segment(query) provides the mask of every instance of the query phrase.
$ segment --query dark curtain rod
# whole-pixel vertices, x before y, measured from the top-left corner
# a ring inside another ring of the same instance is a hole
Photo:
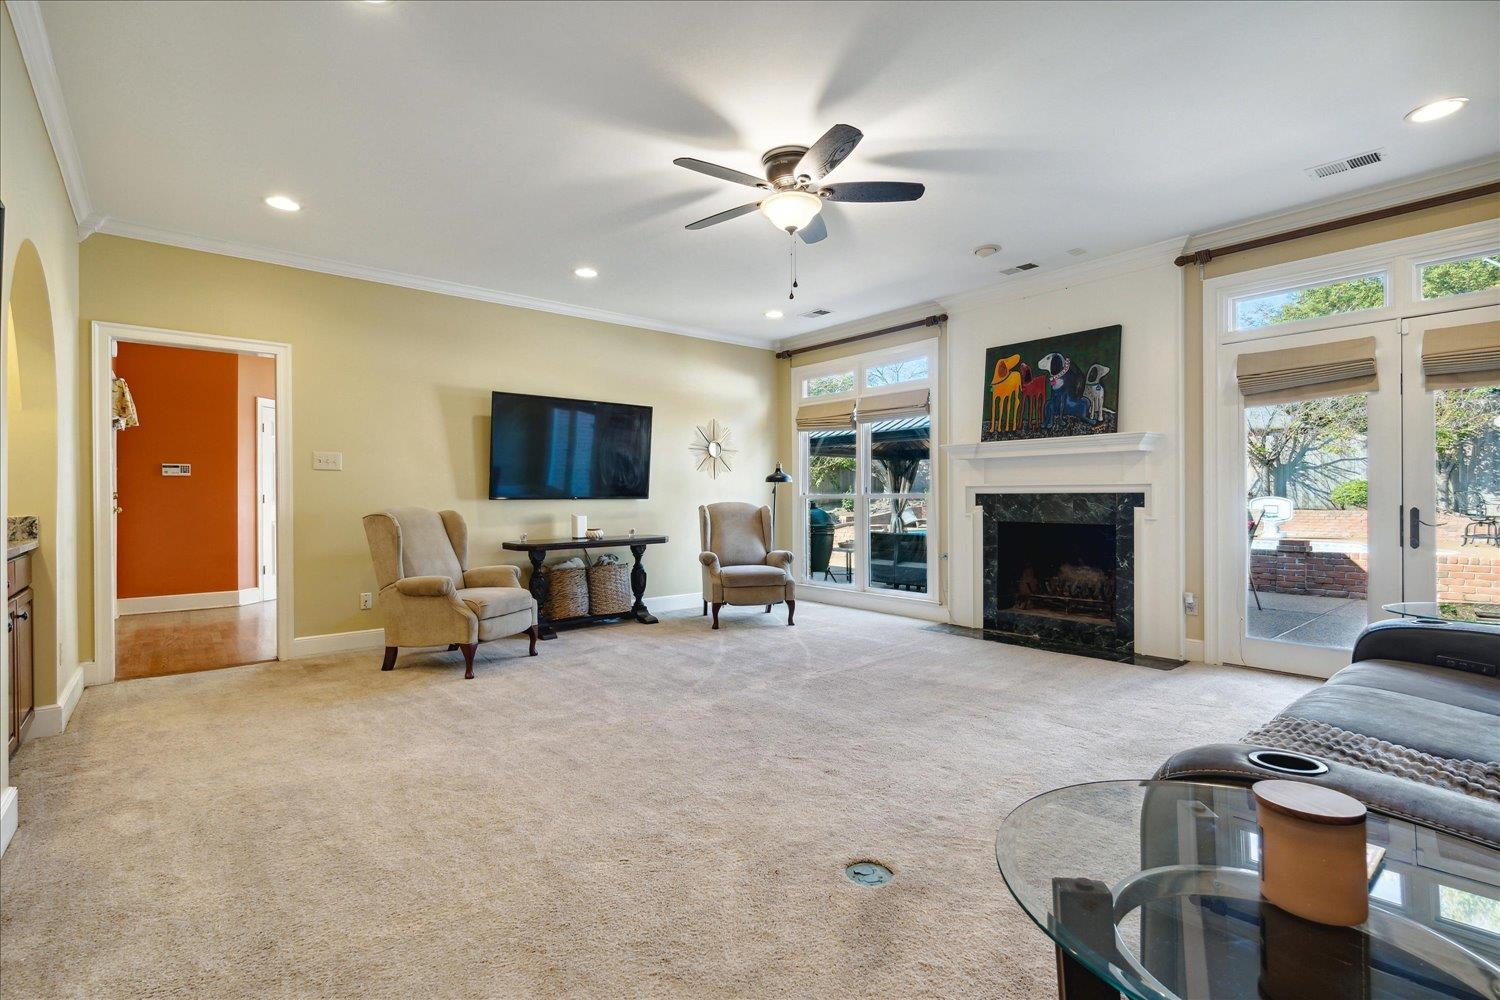
[[[1218,248],[1207,248],[1177,257],[1174,262],[1178,267],[1194,264],[1203,265],[1220,257],[1364,224],[1379,221],[1436,207],[1500,192],[1500,181],[1368,212],[1336,220],[1303,227]]]
[[[865,333],[798,348],[776,352],[776,359],[787,359],[794,356],[831,347],[854,343],[889,334],[916,328],[934,326],[948,321],[947,313],[937,315],[930,315],[920,320],[913,321]]]

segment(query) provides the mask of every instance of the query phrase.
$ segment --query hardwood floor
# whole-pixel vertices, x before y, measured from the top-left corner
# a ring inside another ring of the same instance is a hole
[[[276,601],[226,608],[121,616],[116,623],[116,680],[126,680],[216,669],[275,659],[276,653]]]

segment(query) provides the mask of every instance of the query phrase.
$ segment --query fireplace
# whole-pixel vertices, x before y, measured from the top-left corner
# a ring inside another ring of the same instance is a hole
[[[1018,644],[1123,661],[1134,659],[1134,509],[1145,501],[1142,493],[990,493],[978,497],[984,520],[984,630],[986,637]]]

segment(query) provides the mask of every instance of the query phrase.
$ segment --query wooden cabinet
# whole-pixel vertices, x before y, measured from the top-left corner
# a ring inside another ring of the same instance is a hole
[[[23,554],[7,561],[7,632],[10,680],[9,716],[6,727],[8,753],[13,754],[25,738],[33,720],[35,704],[33,684],[33,592],[30,586],[31,578],[30,554]]]

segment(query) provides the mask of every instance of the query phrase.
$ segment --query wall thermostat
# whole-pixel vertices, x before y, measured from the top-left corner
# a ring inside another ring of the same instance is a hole
[[[162,476],[191,476],[191,465],[187,463],[165,463],[161,465]]]

